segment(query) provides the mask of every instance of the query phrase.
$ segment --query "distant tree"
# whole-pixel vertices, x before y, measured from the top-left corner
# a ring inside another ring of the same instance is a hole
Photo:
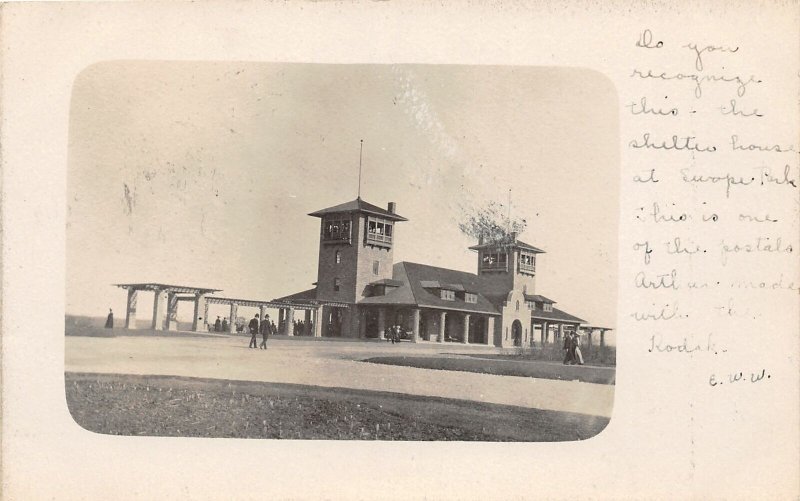
[[[506,245],[513,242],[514,236],[522,233],[527,226],[527,221],[522,218],[509,218],[507,206],[494,202],[490,202],[484,207],[462,207],[463,217],[459,225],[460,231],[466,235],[485,243],[494,243],[498,245]]]

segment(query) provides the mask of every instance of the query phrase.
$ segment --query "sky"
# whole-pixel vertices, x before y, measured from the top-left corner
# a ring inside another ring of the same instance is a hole
[[[476,243],[457,229],[465,207],[481,207],[492,201],[507,204],[511,190],[511,214],[529,222],[520,239],[547,251],[537,259],[537,293],[558,301],[556,306],[597,325],[616,326],[619,165],[618,105],[613,84],[598,72],[567,68],[434,65],[338,65],[231,62],[110,61],[87,67],[76,79],[72,94],[68,162],[67,268],[66,313],[101,317],[111,308],[124,319],[126,292],[110,284],[129,282],[158,282],[220,289],[225,297],[270,299],[310,288],[316,280],[320,220],[306,214],[353,199],[358,195],[359,144],[363,138],[361,198],[383,208],[391,200],[409,221],[397,224],[394,259],[476,272],[477,255],[466,248]],[[139,320],[148,316],[150,308],[139,306]],[[191,317],[188,305],[180,310],[180,318]]]

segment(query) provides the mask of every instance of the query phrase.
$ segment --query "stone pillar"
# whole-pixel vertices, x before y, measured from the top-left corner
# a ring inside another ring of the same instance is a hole
[[[285,309],[283,308],[279,308],[278,310],[278,314],[277,333],[280,334],[284,334],[285,332]]]
[[[378,338],[382,340],[385,339],[385,331],[386,327],[385,323],[386,319],[386,313],[385,308],[379,308],[378,313]]]
[[[305,311],[304,309],[304,326],[303,335],[310,335],[311,333],[311,317],[312,319],[311,313],[312,313],[310,309],[306,309]]]
[[[313,311],[313,337],[322,337],[322,317],[323,307],[318,305]]]
[[[267,314],[267,306],[265,305],[260,305],[259,310],[259,317],[261,322],[263,322]]]
[[[419,330],[420,328],[420,311],[417,307],[411,310],[411,342],[414,343],[418,342],[420,334]]]
[[[548,333],[549,327],[549,326],[548,322],[544,321],[542,323],[541,342],[541,346],[544,347],[545,345],[545,341]]]
[[[288,307],[290,308],[286,308],[286,318],[284,322],[286,334],[288,336],[294,336],[293,326],[294,320],[294,308]]]
[[[151,324],[151,330],[163,330],[163,305],[165,296],[164,291],[156,289],[154,292],[154,297],[153,316]]]
[[[229,332],[234,333],[236,332],[236,321],[238,306],[236,303],[231,303],[230,307],[229,318],[229,327],[228,325]]]
[[[464,321],[463,330],[463,334],[462,343],[467,344],[469,343],[469,330],[470,314],[464,314],[463,317],[463,323]]]
[[[437,338],[437,342],[443,343],[445,339],[445,332],[446,320],[447,312],[441,312],[440,315],[439,333]]]
[[[206,326],[208,326],[209,330],[213,329],[213,325],[210,321],[209,323],[209,303],[204,297],[203,304],[204,302],[203,317],[204,317]]]
[[[177,322],[178,300],[177,294],[173,292],[167,292],[167,313],[166,324],[165,326],[166,330],[177,330]]]
[[[494,328],[495,318],[492,316],[486,316],[485,319],[485,341],[486,345],[490,346],[494,346]]]
[[[208,323],[207,313],[208,315],[208,304],[205,298],[205,295],[201,293],[197,293],[195,296],[194,307],[194,314],[192,324],[192,331],[196,332],[199,330],[200,320],[202,319],[204,323]]]
[[[366,337],[367,312],[367,308],[361,307],[363,308],[359,308],[359,317],[358,334],[358,338],[362,339]]]
[[[128,293],[125,326],[126,329],[130,329],[132,325],[135,327],[135,323],[137,300],[138,291],[132,288],[127,291]]]
[[[564,337],[565,332],[564,331],[564,324],[559,324],[558,333],[559,331],[559,338],[563,339]],[[554,342],[554,346],[555,348],[555,344]],[[576,329],[577,331],[577,326]]]

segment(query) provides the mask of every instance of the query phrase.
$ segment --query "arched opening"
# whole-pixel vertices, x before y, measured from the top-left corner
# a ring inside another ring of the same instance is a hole
[[[522,346],[522,325],[519,320],[515,320],[512,324],[512,337],[514,346]]]

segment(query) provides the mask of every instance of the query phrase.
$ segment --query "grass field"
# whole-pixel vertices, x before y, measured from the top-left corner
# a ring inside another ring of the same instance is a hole
[[[77,423],[88,430],[103,434],[126,435],[299,439],[430,440],[491,441],[569,441],[590,438],[604,429],[609,418],[460,400],[371,391],[286,384],[159,376],[112,375],[66,373],[66,393],[69,409]]]
[[[476,355],[469,358],[401,356],[390,356],[374,357],[363,360],[364,362],[420,368],[469,372],[509,376],[515,376],[562,380],[577,380],[583,382],[614,385],[615,381],[615,370],[611,368],[586,366],[571,366],[533,360],[515,360],[503,358],[495,358],[490,355]]]

